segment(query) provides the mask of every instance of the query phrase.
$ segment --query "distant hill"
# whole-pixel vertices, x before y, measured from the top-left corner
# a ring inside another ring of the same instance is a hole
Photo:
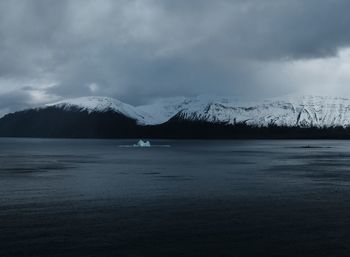
[[[36,108],[21,111],[5,115],[0,121],[0,137],[31,137],[86,138],[222,138],[350,138],[350,100],[345,98],[306,96],[286,96],[288,97],[270,99],[258,102],[245,102],[234,99],[213,98],[207,97],[163,99],[153,104],[136,107],[108,97],[86,97],[66,100]]]

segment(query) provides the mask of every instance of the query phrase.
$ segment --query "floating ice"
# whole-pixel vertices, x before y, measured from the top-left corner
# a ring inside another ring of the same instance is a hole
[[[147,141],[139,140],[136,145],[135,143],[133,146],[136,147],[151,147],[151,145],[149,141]]]
[[[160,145],[156,145],[152,144],[148,141],[139,140],[136,144],[128,145],[119,145],[119,147],[132,148],[146,147],[146,148],[150,147],[154,148],[152,147],[171,147],[171,146],[166,144]]]

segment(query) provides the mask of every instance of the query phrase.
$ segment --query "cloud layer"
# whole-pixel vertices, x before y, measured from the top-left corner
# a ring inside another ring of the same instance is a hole
[[[245,97],[262,97],[301,91],[329,92],[350,95],[349,85],[350,37],[348,30],[350,23],[350,2],[345,0],[190,0],[59,0],[0,0],[0,113],[52,101],[60,98],[91,95],[107,95],[136,104],[143,103],[157,97],[205,94],[228,94]]]

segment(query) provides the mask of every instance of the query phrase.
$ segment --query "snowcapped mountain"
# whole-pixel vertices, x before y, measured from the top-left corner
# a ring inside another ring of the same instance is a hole
[[[232,99],[203,96],[186,98],[182,97],[161,99],[151,104],[139,106],[133,106],[108,97],[85,97],[65,100],[37,108],[25,110],[8,114],[0,119],[0,137],[38,137],[61,138],[153,138],[208,139],[281,138],[333,138],[350,139],[350,99],[336,97],[318,96],[303,96],[291,95],[287,96],[252,102],[239,99]]]
[[[81,97],[79,98],[69,99],[54,103],[38,108],[40,109],[44,109],[48,107],[54,107],[68,111],[71,110],[86,111],[90,113],[95,112],[100,112],[113,111],[135,120],[141,124],[147,124],[147,122],[153,118],[146,113],[141,110],[136,109],[135,107],[112,98],[106,97]]]
[[[277,126],[300,127],[332,127],[337,126],[348,127],[350,124],[350,99],[336,97],[320,96],[305,96],[291,95],[288,96],[253,102],[236,99],[203,96],[188,98],[183,97],[162,99],[151,104],[136,107],[108,97],[85,97],[66,100],[51,104],[40,108],[51,107],[55,107],[66,110],[72,109],[91,112],[100,112],[113,111],[135,120],[138,124],[147,125],[155,125],[164,123],[174,117],[185,120],[194,121],[205,121],[213,123],[222,123],[235,124],[242,123],[254,126],[265,127],[272,124]]]
[[[234,102],[230,101],[222,102],[209,102],[195,108],[190,108],[184,109],[177,115],[182,118],[189,120],[203,120],[211,122],[223,122],[231,124],[242,123],[249,125],[262,127],[272,125],[293,127],[297,126],[302,127],[333,127],[337,126],[348,127],[350,124],[350,99],[324,96],[287,96],[285,97],[275,98],[257,102]]]

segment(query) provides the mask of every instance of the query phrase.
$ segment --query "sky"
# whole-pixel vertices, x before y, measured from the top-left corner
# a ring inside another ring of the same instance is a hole
[[[84,96],[109,96],[135,105],[147,103],[157,98],[177,96],[214,95],[227,95],[244,98],[263,98],[295,93],[329,94],[350,97],[350,1],[344,0],[156,0],[0,0],[0,114],[68,98]]]

